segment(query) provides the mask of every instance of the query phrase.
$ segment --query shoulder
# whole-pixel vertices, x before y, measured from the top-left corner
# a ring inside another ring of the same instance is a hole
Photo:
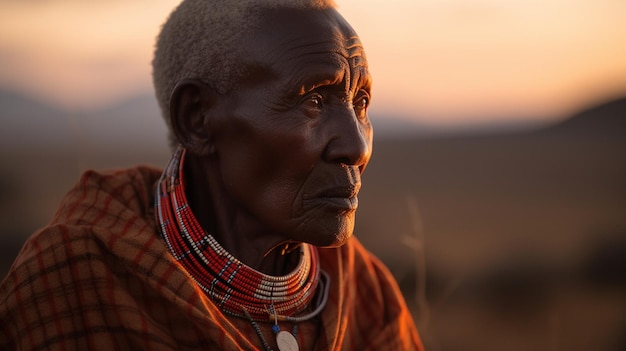
[[[155,168],[144,166],[138,166],[132,168],[99,172],[91,170],[84,172],[79,181],[67,194],[62,201],[60,206],[52,221],[52,224],[70,224],[89,223],[108,214],[116,214],[125,210],[140,214],[147,213],[152,206],[154,187],[160,176],[161,171]]]
[[[77,183],[65,196],[52,220],[48,225],[31,235],[25,243],[13,264],[5,283],[11,279],[28,283],[38,277],[47,278],[60,274],[59,278],[79,274],[87,274],[92,265],[98,262],[107,262],[118,261],[132,252],[138,252],[148,242],[155,241],[156,236],[153,212],[153,188],[161,172],[154,168],[141,166],[128,169],[102,172],[90,171],[85,172]],[[98,270],[92,270],[90,274],[97,274]]]
[[[192,284],[187,283],[187,276],[178,270],[178,266],[159,237],[153,214],[153,190],[161,171],[146,167],[136,167],[131,169],[107,172],[87,171],[63,200],[52,222],[31,236],[24,245],[8,274],[0,285],[0,324],[9,326],[0,335],[0,350],[9,345],[25,345],[24,349],[63,344],[69,340],[95,340],[94,332],[104,342],[111,340],[111,335],[135,330],[137,320],[155,309],[143,309],[144,304],[158,303],[164,306],[170,301],[191,301],[198,294]],[[57,329],[51,332],[50,325]]]

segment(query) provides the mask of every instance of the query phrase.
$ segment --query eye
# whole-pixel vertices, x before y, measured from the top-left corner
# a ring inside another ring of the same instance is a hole
[[[357,99],[354,100],[353,104],[356,115],[360,118],[363,118],[365,115],[370,102],[369,97],[370,96],[364,95],[359,95]]]
[[[313,118],[317,116],[321,113],[323,106],[323,96],[318,93],[314,93],[308,95],[304,97],[300,104],[304,110],[305,113],[308,117]]]
[[[359,97],[359,99],[354,102],[354,107],[357,109],[365,109],[368,107],[369,103],[369,98],[365,96],[361,96],[363,97]]]
[[[313,94],[309,96],[304,100],[304,104],[305,104],[307,108],[313,108],[320,109],[322,106],[322,96],[318,94]]]

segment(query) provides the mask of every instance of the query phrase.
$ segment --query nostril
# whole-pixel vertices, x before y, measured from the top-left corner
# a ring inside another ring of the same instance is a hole
[[[325,152],[327,161],[337,163],[344,164],[350,166],[358,166],[360,171],[369,160],[370,152],[370,144],[367,137],[358,133],[355,135],[349,136],[343,135],[330,141]]]

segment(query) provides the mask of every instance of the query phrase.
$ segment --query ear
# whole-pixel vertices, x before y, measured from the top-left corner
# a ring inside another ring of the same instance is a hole
[[[216,94],[208,85],[196,79],[186,79],[179,82],[174,88],[170,98],[170,124],[173,132],[179,143],[191,153],[202,156],[209,155],[212,151],[212,135],[210,127],[210,115],[217,101]]]

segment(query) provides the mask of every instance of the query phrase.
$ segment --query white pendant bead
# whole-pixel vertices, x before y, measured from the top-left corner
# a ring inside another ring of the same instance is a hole
[[[276,334],[276,340],[279,351],[299,351],[299,347],[296,338],[292,334],[287,331],[281,331]]]

